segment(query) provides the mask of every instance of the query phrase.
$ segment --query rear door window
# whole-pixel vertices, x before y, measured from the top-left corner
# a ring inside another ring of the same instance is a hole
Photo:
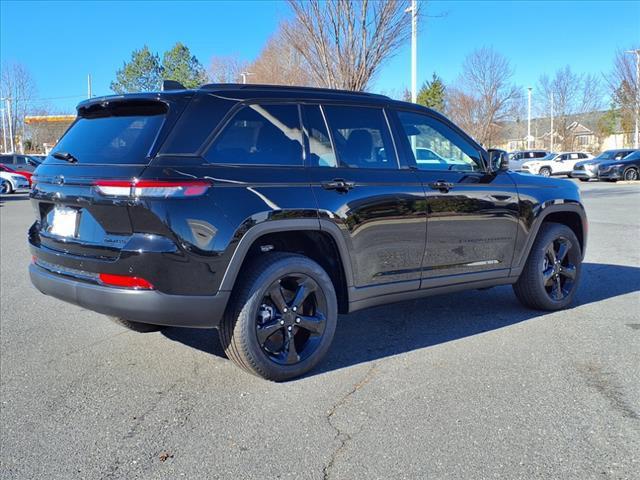
[[[149,162],[148,154],[163,124],[168,108],[164,103],[151,101],[126,101],[124,102],[110,102],[106,104],[96,104],[80,110],[77,119],[50,153],[68,153],[74,156],[80,164],[145,164]],[[62,162],[49,156],[47,162]]]
[[[370,107],[348,106],[327,105],[323,107],[337,153],[340,166],[354,168],[397,169],[398,165],[394,148],[385,115],[381,108]]]
[[[302,166],[302,158],[303,144],[299,110],[296,104],[250,104],[242,107],[225,126],[219,134],[212,147],[204,156],[209,163],[249,165]]]

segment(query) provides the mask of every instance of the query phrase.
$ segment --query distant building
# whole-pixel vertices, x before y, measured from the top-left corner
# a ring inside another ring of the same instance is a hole
[[[613,128],[613,133],[605,136],[599,132],[599,122],[607,112],[603,111],[567,116],[566,128],[564,133],[567,137],[567,141],[563,138],[563,134],[559,131],[561,127],[555,118],[553,137],[552,143],[551,122],[551,117],[537,118],[531,120],[531,134],[533,138],[530,147],[527,143],[527,120],[503,123],[501,136],[504,140],[496,147],[509,151],[531,149],[556,150],[574,150],[595,153],[608,149],[633,147],[633,131],[623,129],[620,119],[618,118]]]
[[[76,115],[41,115],[37,116],[25,116],[25,138],[22,144],[26,144],[31,148],[26,148],[27,153],[48,153],[58,141],[75,119]]]

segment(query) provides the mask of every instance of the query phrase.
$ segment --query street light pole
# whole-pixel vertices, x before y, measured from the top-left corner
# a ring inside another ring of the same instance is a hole
[[[411,7],[412,24],[411,55],[411,65],[412,103],[417,103],[417,7],[416,0],[412,0]]]
[[[635,50],[629,50],[624,52],[626,53],[635,54],[636,58],[636,74],[635,85],[636,89],[635,114],[635,121],[634,148],[640,148],[640,134],[639,130],[640,116],[640,48]]]
[[[531,101],[532,87],[528,87],[528,112],[527,133],[527,148],[530,149],[531,147]]]
[[[5,110],[4,108],[0,108],[0,112],[2,117],[2,121],[3,141],[3,153],[7,154],[7,138],[6,131],[5,114]]]
[[[551,92],[550,97],[551,120],[551,134],[550,147],[550,151],[553,152],[554,142],[554,101],[553,92]]]

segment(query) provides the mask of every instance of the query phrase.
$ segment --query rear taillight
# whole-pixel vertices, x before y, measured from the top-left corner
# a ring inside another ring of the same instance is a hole
[[[153,285],[148,281],[140,277],[110,274],[100,273],[99,278],[100,282],[105,285],[138,289],[144,289],[149,290],[154,289]]]
[[[106,196],[127,197],[162,198],[173,197],[190,197],[203,195],[212,184],[206,181],[196,180],[167,181],[161,180],[136,180],[130,181],[108,180],[99,180],[93,183],[99,193]]]

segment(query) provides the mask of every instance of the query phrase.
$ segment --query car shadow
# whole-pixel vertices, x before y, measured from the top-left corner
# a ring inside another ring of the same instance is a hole
[[[483,291],[475,290],[431,297],[372,308],[347,315],[340,316],[332,347],[323,362],[308,375],[313,375],[428,347],[502,328],[542,316],[547,313],[528,309],[520,305],[508,285]],[[581,283],[573,308],[640,290],[640,268],[627,266],[591,263],[584,263]],[[218,338],[217,330],[209,330],[178,328],[168,328],[162,332],[169,339],[217,356],[226,358]]]
[[[24,200],[29,200],[29,193],[27,192],[25,193],[20,193],[6,194],[0,195],[0,205],[1,205],[5,202],[19,201]]]

